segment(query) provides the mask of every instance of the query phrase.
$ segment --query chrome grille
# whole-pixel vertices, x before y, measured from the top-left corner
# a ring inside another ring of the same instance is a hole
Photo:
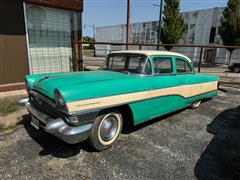
[[[34,91],[29,91],[29,100],[31,104],[32,105],[37,109],[42,112],[50,116],[54,117],[58,117],[63,113],[61,113],[58,111],[54,102],[41,94]]]

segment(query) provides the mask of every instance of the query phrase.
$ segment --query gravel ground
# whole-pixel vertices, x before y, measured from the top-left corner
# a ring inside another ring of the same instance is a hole
[[[187,109],[159,118],[136,127],[127,128],[120,137],[117,144],[111,148],[103,152],[94,152],[85,142],[75,145],[68,145],[42,131],[37,131],[29,125],[29,115],[23,116],[21,124],[14,132],[0,135],[0,179],[105,179],[201,179],[240,179],[240,90],[232,88],[226,88],[211,100],[204,102],[197,110]]]

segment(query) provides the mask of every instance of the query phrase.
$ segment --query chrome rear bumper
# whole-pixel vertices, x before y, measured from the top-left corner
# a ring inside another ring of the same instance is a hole
[[[81,142],[85,140],[89,137],[90,131],[92,127],[92,123],[85,124],[77,126],[70,126],[61,118],[59,118],[55,119],[39,111],[30,104],[29,103],[25,105],[27,109],[30,114],[40,121],[40,124],[43,129],[47,132],[70,144],[73,144]]]

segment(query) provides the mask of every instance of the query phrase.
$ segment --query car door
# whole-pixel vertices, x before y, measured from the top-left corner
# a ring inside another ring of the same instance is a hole
[[[180,82],[180,86],[183,88],[181,90],[185,92],[187,92],[189,91],[189,87],[185,85],[189,85],[197,83],[199,79],[195,73],[193,67],[190,62],[182,57],[175,57],[174,60],[175,58],[176,75],[178,78]],[[186,105],[190,103],[186,97],[184,100]]]
[[[152,96],[155,98],[152,98],[151,103],[151,109],[149,113],[150,117],[154,117],[171,112],[183,106],[183,102],[182,97],[174,93],[174,88],[180,85],[180,82],[174,70],[174,64],[172,56],[153,56],[151,57],[153,68],[153,76],[149,77],[151,83],[152,91]]]

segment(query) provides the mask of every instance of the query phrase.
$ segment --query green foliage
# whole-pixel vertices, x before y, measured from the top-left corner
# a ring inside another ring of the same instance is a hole
[[[95,39],[89,36],[84,36],[83,39],[83,41],[89,42],[93,42],[94,40]]]
[[[240,45],[240,0],[229,0],[227,7],[225,8],[223,12],[223,16],[221,20],[221,25],[219,28],[219,33],[222,39],[224,45],[233,46]],[[231,60],[232,51],[233,53],[234,49],[235,48],[228,48],[228,50],[230,53],[229,60],[229,64]]]
[[[87,36],[84,36],[83,39],[83,41],[88,42],[95,42],[95,39],[91,37]],[[95,45],[91,44],[86,48],[89,49],[94,49],[94,46]]]
[[[161,32],[161,40],[163,44],[174,44],[178,43],[178,42],[181,37],[184,30],[184,26],[183,25],[184,23],[182,15],[180,13],[179,2],[180,4],[179,0],[163,0],[165,1],[165,5],[163,15],[164,15],[163,20],[163,26]],[[168,46],[166,47],[164,47],[168,50],[169,50],[173,47]]]
[[[221,25],[219,28],[219,33],[221,36],[224,45],[240,45],[240,0],[229,0],[228,5],[224,10],[223,12],[223,16],[221,20]]]

